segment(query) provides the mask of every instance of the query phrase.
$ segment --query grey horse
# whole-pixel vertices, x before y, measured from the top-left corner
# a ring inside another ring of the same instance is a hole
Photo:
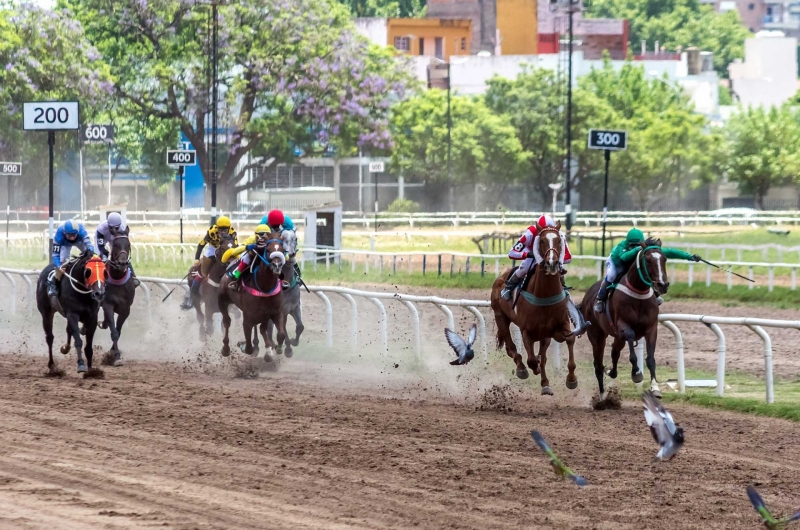
[[[282,271],[284,278],[282,313],[285,325],[289,314],[293,317],[295,324],[295,331],[296,335],[294,339],[287,340],[285,354],[287,358],[293,356],[292,346],[297,346],[304,327],[302,320],[302,306],[300,296],[301,292],[299,278],[296,268],[297,238],[294,230],[284,230],[281,235],[287,255],[287,259]],[[272,338],[273,325],[271,321],[267,325],[267,335]]]

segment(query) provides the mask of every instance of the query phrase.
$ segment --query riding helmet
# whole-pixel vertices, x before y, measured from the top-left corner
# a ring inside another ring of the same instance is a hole
[[[79,232],[79,224],[72,220],[67,220],[63,226],[65,234],[72,235],[77,235]]]
[[[122,222],[122,219],[120,214],[116,212],[113,212],[108,215],[107,220],[109,226],[117,228],[121,226]]]
[[[551,227],[555,227],[555,223],[553,219],[548,215],[542,215],[537,222],[537,223],[540,228]]]
[[[284,214],[279,210],[271,210],[267,216],[267,224],[271,227],[277,227],[282,225],[285,221]]]
[[[231,227],[231,223],[230,219],[226,216],[221,216],[217,219],[216,224],[216,226],[220,228],[229,228]]]
[[[257,226],[255,230],[255,234],[265,233],[269,233],[271,230],[267,225],[262,223]]]
[[[641,243],[644,239],[644,235],[642,231],[636,228],[632,228],[627,234],[626,238],[627,242],[636,244]]]

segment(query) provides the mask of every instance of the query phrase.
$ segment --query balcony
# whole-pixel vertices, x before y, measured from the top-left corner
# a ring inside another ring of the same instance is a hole
[[[800,29],[800,16],[787,13],[786,14],[770,15],[765,15],[763,19],[763,28],[770,30],[796,30]]]

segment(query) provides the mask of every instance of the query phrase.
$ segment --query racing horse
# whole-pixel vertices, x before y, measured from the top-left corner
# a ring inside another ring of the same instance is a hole
[[[255,255],[251,264],[251,274],[241,280],[240,289],[236,291],[227,287],[232,280],[227,275],[223,276],[218,293],[218,304],[223,317],[224,336],[221,354],[226,357],[230,355],[229,338],[230,321],[229,306],[234,303],[243,313],[243,329],[246,341],[244,353],[251,355],[255,352],[252,339],[254,327],[258,327],[267,349],[264,359],[268,362],[273,361],[269,351],[276,347],[266,332],[268,322],[272,321],[277,329],[278,352],[286,339],[285,318],[282,313],[283,297],[281,277],[283,267],[286,263],[283,241],[279,238],[279,234],[273,232],[264,246],[253,251]]]
[[[604,353],[607,337],[613,337],[611,352],[612,368],[607,374],[613,379],[617,378],[618,361],[626,342],[630,350],[631,376],[634,383],[641,383],[643,379],[635,349],[635,342],[644,338],[647,352],[646,362],[651,378],[651,390],[656,397],[662,397],[656,378],[655,352],[657,337],[659,308],[653,286],[663,295],[667,292],[669,285],[666,266],[667,258],[661,250],[662,243],[660,239],[648,238],[641,246],[635,260],[619,282],[606,303],[606,312],[602,315],[594,314],[592,301],[596,299],[600,282],[595,283],[585,294],[581,308],[584,317],[600,324],[589,328],[588,337],[592,345],[595,373],[599,386],[600,400],[605,399],[604,376]]]
[[[129,228],[126,227],[125,232],[115,237],[111,250],[110,257],[106,262],[107,277],[105,294],[101,302],[104,318],[99,324],[100,329],[109,329],[112,341],[113,366],[122,366],[123,362],[118,344],[122,328],[129,315],[135,296],[135,285],[131,278],[132,274],[129,264],[131,246],[129,238]]]
[[[207,336],[213,335],[214,330],[213,321],[213,315],[220,312],[218,301],[218,290],[220,286],[220,282],[226,270],[226,266],[222,261],[223,254],[234,246],[233,238],[222,238],[218,247],[215,252],[214,259],[209,269],[207,277],[203,279],[199,292],[199,296],[193,297],[192,301],[199,326],[200,339],[204,340]],[[241,316],[237,309],[234,316],[238,321]]]
[[[50,274],[55,274],[55,267],[52,263],[43,269],[38,280],[36,294],[37,308],[42,317],[43,327],[49,351],[48,369],[50,374],[57,374],[52,347],[54,338],[53,331],[54,314],[59,311],[67,320],[67,342],[59,350],[65,355],[69,353],[73,337],[77,354],[77,373],[84,373],[92,369],[92,344],[98,321],[98,312],[105,293],[105,284],[108,273],[101,258],[93,255],[93,251],[87,250],[79,257],[67,263],[66,271],[58,282],[58,307],[54,306],[47,294],[47,279]],[[86,344],[84,350],[86,361],[81,353],[82,342],[80,324],[83,324]]]
[[[296,270],[296,263],[295,258],[297,250],[297,240],[295,232],[291,230],[286,230],[282,232],[281,238],[284,242],[286,254],[288,258],[283,268],[283,305],[282,310],[285,329],[290,314],[295,322],[295,338],[291,340],[287,338],[285,354],[287,358],[293,356],[292,346],[298,346],[300,337],[304,329],[302,321],[301,292],[300,286],[301,282]],[[271,341],[273,327],[272,320],[267,325],[267,333]]]
[[[524,347],[527,352],[527,365],[537,375],[541,373],[541,395],[553,395],[546,372],[547,350],[553,338],[558,342],[566,342],[569,350],[568,373],[565,383],[568,389],[577,389],[578,381],[575,374],[574,347],[575,338],[571,325],[568,296],[562,285],[560,275],[564,251],[558,222],[555,227],[542,228],[535,243],[543,260],[522,293],[515,310],[512,302],[504,299],[501,295],[505,280],[512,271],[508,271],[495,280],[491,294],[491,305],[496,319],[498,348],[505,346],[507,354],[514,360],[517,368],[516,373],[519,378],[526,379],[528,374],[511,336],[510,323],[516,324],[520,329]],[[539,359],[534,355],[533,342],[539,342]]]

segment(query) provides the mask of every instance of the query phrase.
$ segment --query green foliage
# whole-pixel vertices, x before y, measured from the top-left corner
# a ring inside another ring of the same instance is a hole
[[[652,47],[656,42],[670,50],[695,46],[704,51],[714,52],[714,69],[723,77],[728,77],[727,67],[734,59],[744,57],[744,41],[750,34],[748,30],[742,23],[737,11],[731,10],[724,13],[716,13],[712,5],[704,4],[697,0],[586,0],[587,17],[628,19],[630,23],[630,33],[629,40],[635,48],[643,39]]]
[[[397,213],[411,213],[418,212],[420,207],[418,202],[413,201],[406,199],[401,199],[396,199],[388,206],[387,211]]]
[[[426,6],[426,0],[337,0],[348,8],[354,17],[375,17],[398,18],[415,18],[424,17]]]
[[[453,95],[451,99],[451,168],[453,181],[478,182],[488,186],[503,186],[515,181],[522,176],[527,156],[522,147],[508,116],[493,114],[481,98]],[[440,183],[448,183],[447,138],[447,92],[442,90],[431,89],[396,105],[392,110],[391,121],[395,148],[392,154],[392,165],[409,179]]]
[[[800,170],[800,126],[797,113],[787,104],[782,107],[742,109],[731,117],[725,127],[726,144],[721,147],[721,160],[730,180],[738,182],[740,191],[754,196],[759,207],[763,209],[763,200],[771,187],[797,181]]]
[[[730,90],[727,86],[721,85],[719,87],[719,102],[718,102],[720,106],[728,106],[733,105],[732,95]]]

